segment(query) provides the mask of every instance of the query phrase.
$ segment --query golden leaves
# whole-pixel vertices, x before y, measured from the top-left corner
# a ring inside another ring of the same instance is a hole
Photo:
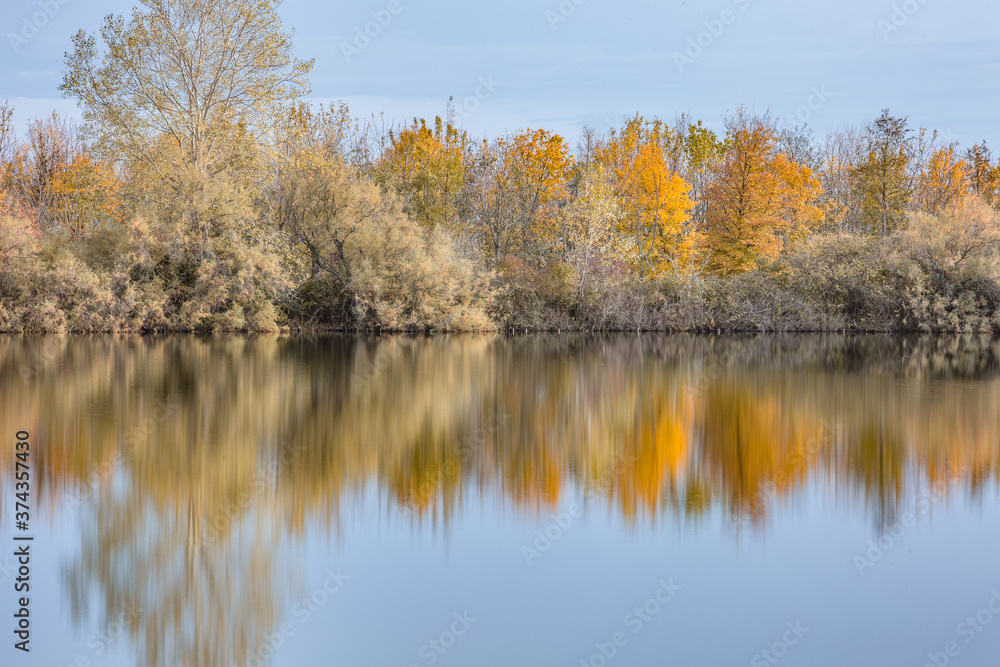
[[[658,120],[647,122],[640,114],[626,121],[622,128],[613,130],[607,144],[597,155],[597,161],[608,169],[619,204],[618,233],[630,240],[629,251],[624,259],[641,280],[648,275],[656,276],[668,270],[679,271],[689,266],[693,258],[698,237],[697,231],[687,225],[694,202],[687,196],[692,187],[669,166],[667,153],[673,138],[671,131]]]
[[[937,215],[956,202],[969,190],[969,166],[956,155],[955,146],[940,147],[934,150],[926,166],[917,178],[915,197],[915,206],[921,210],[932,215]]]
[[[469,218],[469,229],[487,262],[495,264],[508,254],[517,253],[538,260],[552,254],[558,246],[558,205],[568,196],[567,183],[573,161],[565,141],[560,135],[543,130],[528,130],[478,145],[468,161],[469,178],[472,182],[466,194]]]
[[[802,235],[820,223],[823,218],[822,210],[815,205],[823,189],[809,168],[796,163],[780,153],[777,147],[777,127],[770,113],[754,114],[742,107],[726,118],[727,135],[726,152],[719,174],[707,191],[708,213],[706,240],[711,255],[710,266],[724,275],[752,270],[763,260],[778,256],[788,240]]]
[[[431,229],[442,223],[452,229],[457,222],[459,198],[464,182],[465,171],[464,156],[468,142],[467,136],[449,122],[446,127],[441,118],[437,116],[432,130],[425,120],[414,119],[412,125],[398,134],[390,133],[390,147],[381,157],[376,168],[376,179],[385,185],[392,187],[404,198],[406,212],[422,225]]]

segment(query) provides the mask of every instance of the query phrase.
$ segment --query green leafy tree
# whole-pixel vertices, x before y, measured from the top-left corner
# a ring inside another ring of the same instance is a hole
[[[861,202],[861,226],[870,233],[885,236],[905,225],[907,208],[913,195],[911,179],[909,175],[914,152],[914,138],[905,118],[891,116],[889,110],[885,109],[880,117],[868,127],[865,136],[865,151],[861,162],[853,169],[853,177]]]

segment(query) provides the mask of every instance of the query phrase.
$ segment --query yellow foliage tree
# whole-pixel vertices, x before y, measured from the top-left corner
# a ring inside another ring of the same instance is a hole
[[[433,129],[428,126],[426,120],[414,118],[412,125],[398,134],[390,133],[390,148],[382,155],[376,170],[376,179],[383,185],[392,187],[403,198],[406,212],[413,219],[429,229],[441,224],[452,227],[457,219],[460,195],[464,178],[464,156],[468,142],[466,132],[461,132],[450,122],[445,124],[440,117],[435,117]]]
[[[668,270],[679,272],[690,268],[697,249],[698,233],[690,223],[690,212],[694,205],[689,196],[691,186],[668,166],[666,148],[671,142],[671,130],[658,120],[648,122],[638,114],[626,121],[621,129],[614,129],[605,147],[598,152],[598,161],[607,169],[620,204],[619,233],[629,240],[623,258],[642,281],[647,275],[656,276]]]
[[[933,215],[937,215],[964,196],[969,191],[969,169],[965,161],[957,156],[955,145],[935,149],[927,163],[917,179],[915,197],[915,202],[917,210]]]
[[[976,145],[966,151],[966,160],[969,170],[970,189],[979,196],[987,203],[993,206],[1000,204],[1000,159],[993,165],[992,158],[992,152],[984,142]]]
[[[593,268],[608,258],[620,254],[616,246],[619,240],[616,227],[620,215],[618,203],[605,170],[598,165],[593,165],[580,173],[575,197],[561,212],[558,228],[569,251],[568,258],[576,272],[579,292],[586,292],[590,286]]]

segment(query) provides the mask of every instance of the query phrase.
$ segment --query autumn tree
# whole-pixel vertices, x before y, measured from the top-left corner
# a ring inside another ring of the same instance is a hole
[[[578,176],[591,168],[596,161],[600,151],[606,144],[606,140],[592,127],[585,125],[582,129],[577,143],[576,164],[579,170],[577,174]]]
[[[865,145],[864,134],[860,128],[850,126],[831,131],[826,135],[819,157],[819,169],[818,176],[822,185],[827,230],[841,232],[857,232],[862,230],[861,223],[862,203],[854,175],[865,154]]]
[[[335,159],[349,159],[356,121],[351,117],[349,108],[346,103],[314,106],[304,101],[298,101],[286,106],[277,116],[274,128],[275,145],[279,170],[300,166],[303,161],[319,161]]]
[[[405,214],[395,193],[384,191],[341,160],[334,159],[299,168],[285,176],[280,186],[283,191],[279,222],[307,254],[311,274],[304,295],[307,318],[335,304],[342,312],[331,314],[341,325],[395,329],[475,330],[493,327],[485,311],[489,301],[488,276],[475,270],[470,261],[456,256],[450,235],[443,228],[429,232]]]
[[[0,216],[22,214],[14,189],[14,172],[18,145],[13,122],[13,107],[5,100],[0,106]]]
[[[360,178],[337,158],[310,164],[302,164],[287,173],[279,184],[280,197],[276,211],[278,223],[304,251],[312,278],[318,278],[325,275],[331,277],[341,290],[351,283],[353,254],[346,251],[347,242],[364,225],[383,213],[384,205],[377,186]]]
[[[969,190],[969,172],[967,164],[958,156],[956,144],[935,148],[917,178],[914,190],[914,206],[916,210],[934,215],[938,215],[953,204],[959,201]]]
[[[611,181],[603,167],[594,163],[579,173],[575,196],[560,213],[560,226],[566,236],[573,241],[567,259],[575,270],[578,293],[583,294],[590,289],[596,269],[613,258],[622,255],[617,227],[617,223],[620,218],[619,203],[615,195]]]
[[[668,269],[676,273],[686,270],[694,256],[697,233],[685,224],[690,220],[689,211],[693,204],[688,196],[691,187],[678,175],[669,171],[664,160],[662,149],[657,143],[648,143],[640,147],[631,181],[628,186],[629,196],[626,200],[626,230],[634,235],[636,242],[638,277],[642,280],[648,272],[655,277]]]
[[[864,136],[864,153],[860,162],[853,169],[852,174],[861,204],[860,223],[866,232],[884,236],[905,225],[907,209],[912,197],[912,186],[909,172],[914,155],[914,138],[905,118],[891,116],[889,110],[885,109],[880,117],[866,128]]]
[[[35,213],[41,230],[62,230],[78,237],[117,217],[117,201],[115,195],[117,180],[114,174],[92,156],[83,141],[75,124],[53,113],[50,117],[33,120],[28,125],[26,142],[18,147],[9,168],[9,181],[22,206]]]
[[[625,121],[622,127],[613,129],[607,143],[598,154],[599,163],[607,169],[619,202],[618,234],[630,241],[623,256],[641,281],[648,276],[657,276],[668,270],[676,272],[687,269],[693,257],[697,241],[697,232],[690,223],[690,211],[694,204],[688,195],[691,187],[671,166],[668,155],[676,139],[669,127],[659,120],[647,121],[639,114]]]
[[[981,197],[985,202],[993,206],[1000,206],[1000,158],[994,165],[991,151],[985,142],[974,145],[966,151],[965,160],[968,166],[970,186],[971,190]]]
[[[13,108],[6,100],[0,107],[0,189],[5,190],[9,189],[9,177],[17,147],[17,141],[13,121]]]
[[[567,173],[572,163],[565,140],[559,135],[543,130],[527,130],[489,142],[485,141],[473,150],[469,158],[464,196],[465,218],[465,231],[473,237],[486,262],[492,266],[508,254],[520,254],[538,261],[552,252],[558,252],[564,239],[553,229],[557,203],[566,198]]]
[[[708,203],[705,199],[705,194],[718,171],[725,154],[725,144],[714,131],[706,128],[700,120],[695,123],[691,122],[683,115],[675,124],[675,133],[682,141],[681,161],[678,169],[680,176],[691,185],[690,198],[695,202],[691,213],[693,228],[702,230],[706,223]]]
[[[411,126],[399,132],[390,132],[390,145],[379,161],[376,172],[378,182],[395,190],[404,199],[406,212],[429,230],[442,223],[453,230],[457,221],[460,195],[464,184],[464,158],[468,143],[466,133],[457,129],[453,124],[436,117],[431,128],[424,119],[414,119]]]
[[[73,38],[73,50],[68,52],[61,91],[79,102],[88,133],[96,138],[98,150],[132,175],[128,182],[144,186],[128,188],[134,208],[153,206],[157,217],[179,215],[190,233],[201,238],[201,254],[208,260],[216,254],[213,245],[227,234],[245,232],[254,211],[241,205],[262,183],[260,171],[267,135],[283,103],[309,91],[305,78],[313,63],[293,59],[291,35],[282,31],[277,0],[149,0],[134,9],[130,19],[108,15],[101,30],[102,53],[95,38],[80,30]],[[214,216],[212,211],[245,209],[249,217]],[[216,193],[217,201],[202,201],[205,193]],[[206,180],[218,177],[219,182],[210,184]]]
[[[814,172],[818,172],[821,164],[821,157],[820,150],[816,143],[813,130],[807,124],[797,126],[786,126],[780,129],[776,143],[778,152],[795,162],[808,167]]]
[[[809,168],[793,161],[778,151],[776,123],[769,113],[754,114],[742,107],[724,118],[727,135],[725,156],[718,175],[706,194],[708,209],[706,244],[711,254],[709,266],[724,275],[755,269],[763,259],[776,257],[790,240],[808,231],[822,220],[822,212],[815,203],[821,192],[821,185]]]
[[[178,147],[184,160],[200,169],[217,170],[224,167],[225,141],[233,126],[244,125],[257,135],[272,122],[279,104],[308,92],[306,77],[313,63],[293,59],[291,35],[282,31],[282,23],[277,11],[281,0],[144,0],[127,22],[122,16],[107,16],[100,34],[107,49],[99,55],[95,38],[80,30],[73,38],[73,50],[66,55],[66,68],[61,90],[78,101],[89,130],[117,157],[145,156],[148,146],[162,136]]]

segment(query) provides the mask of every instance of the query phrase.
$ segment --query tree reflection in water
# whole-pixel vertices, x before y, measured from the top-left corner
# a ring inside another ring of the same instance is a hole
[[[1000,343],[988,337],[920,338],[826,336],[736,338],[583,336],[393,338],[184,337],[0,338],[0,424],[26,424],[36,438],[34,484],[43,512],[81,514],[81,554],[65,570],[75,615],[84,618],[91,590],[100,590],[105,620],[139,608],[128,629],[149,665],[242,665],[282,617],[295,582],[289,554],[309,522],[336,534],[344,508],[372,483],[406,521],[448,524],[470,496],[515,506],[527,514],[552,512],[572,492],[609,506],[628,522],[694,521],[718,510],[748,529],[765,527],[775,508],[810,483],[829,485],[832,497],[862,504],[878,529],[895,520],[901,508],[934,484],[974,498],[1000,481]],[[12,457],[3,456],[4,480]]]

